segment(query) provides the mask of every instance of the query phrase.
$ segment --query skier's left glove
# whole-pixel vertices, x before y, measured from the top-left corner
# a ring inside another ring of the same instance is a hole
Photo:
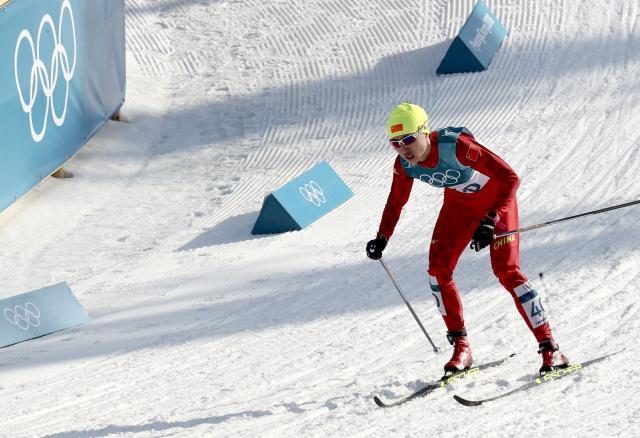
[[[471,248],[478,252],[479,251],[489,245],[490,245],[494,238],[495,222],[497,215],[496,213],[492,211],[487,214],[480,222],[473,235],[471,244]]]

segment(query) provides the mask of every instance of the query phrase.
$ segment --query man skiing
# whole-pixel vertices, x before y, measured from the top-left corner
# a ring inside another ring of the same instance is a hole
[[[519,238],[517,234],[494,240],[494,234],[518,228],[518,213],[516,195],[519,179],[514,170],[499,157],[480,144],[466,128],[444,128],[430,133],[427,114],[423,108],[409,103],[402,103],[391,112],[387,124],[387,134],[391,145],[398,155],[395,161],[391,188],[376,238],[367,243],[366,252],[368,257],[375,260],[379,259],[394,231],[403,207],[408,200],[414,179],[420,180],[438,188],[444,188],[444,201],[434,228],[429,251],[429,283],[435,303],[443,317],[447,330],[447,338],[454,347],[452,358],[444,365],[445,372],[455,372],[469,368],[473,360],[463,316],[462,303],[453,278],[453,271],[462,252],[471,241],[471,248],[477,251],[489,246],[492,269],[499,281],[512,296],[519,312],[538,342],[542,361],[540,374],[568,366],[568,360],[560,351],[553,337],[540,296],[520,270],[519,261]]]

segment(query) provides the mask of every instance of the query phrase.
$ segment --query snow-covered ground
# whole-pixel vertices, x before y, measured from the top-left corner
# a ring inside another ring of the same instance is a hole
[[[476,408],[462,407],[451,398],[454,392],[474,399],[507,391],[530,379],[541,364],[536,343],[490,270],[488,253],[464,253],[457,271],[470,338],[478,364],[518,352],[508,364],[393,410],[380,410],[372,401],[374,393],[396,399],[437,376],[450,353],[441,319],[426,289],[426,249],[442,193],[418,183],[384,256],[429,332],[445,352],[435,355],[378,263],[366,259],[363,246],[375,233],[388,191],[394,154],[384,140],[386,113],[400,101],[409,100],[429,108],[433,127],[464,125],[511,164],[523,179],[518,198],[523,226],[639,198],[640,189],[640,20],[640,3],[626,0],[495,0],[487,2],[511,33],[486,73],[436,77],[434,70],[474,4],[472,0],[295,0],[255,1],[127,0],[128,95],[122,113],[125,123],[110,122],[67,166],[74,179],[49,180],[0,215],[0,299],[66,280],[93,319],[88,325],[0,350],[0,435],[9,437],[200,436],[256,437],[307,436],[553,436],[640,436],[640,373],[637,369],[640,298],[640,207],[634,207],[522,234],[522,267],[543,292],[558,342],[571,360],[582,361],[627,347],[622,353],[564,380]],[[350,201],[303,231],[267,237],[249,235],[264,195],[326,158],[356,194]]]

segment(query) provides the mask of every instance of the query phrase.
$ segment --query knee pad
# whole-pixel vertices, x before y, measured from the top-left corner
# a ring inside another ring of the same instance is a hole
[[[433,282],[437,277],[439,284],[444,285],[451,283],[453,280],[453,273],[451,269],[445,268],[433,267],[429,269],[429,276],[434,278]]]
[[[528,282],[528,278],[524,275],[520,269],[515,269],[501,272],[494,272],[499,281],[503,286],[509,290],[513,290],[518,286]]]

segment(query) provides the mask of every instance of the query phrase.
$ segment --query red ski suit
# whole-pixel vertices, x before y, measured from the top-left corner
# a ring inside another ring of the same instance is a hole
[[[453,273],[462,251],[467,247],[480,221],[490,210],[497,213],[495,234],[518,228],[518,212],[516,194],[520,179],[510,166],[499,157],[480,144],[470,135],[462,132],[456,141],[455,156],[462,165],[468,166],[486,176],[488,180],[480,190],[474,193],[464,193],[448,188],[444,188],[444,201],[435,225],[429,251],[429,273],[431,286],[435,300],[450,333],[465,329],[461,299],[453,278]],[[494,273],[505,288],[512,296],[520,314],[539,342],[553,337],[537,292],[531,288],[526,277],[520,269],[519,250],[519,237],[515,235],[494,240],[490,246],[491,263]],[[408,176],[398,156],[395,162],[392,186],[382,217],[378,233],[390,239],[404,206],[409,198],[414,179]],[[428,158],[417,166],[433,168],[439,163],[438,134],[435,130],[429,136],[431,147]]]

